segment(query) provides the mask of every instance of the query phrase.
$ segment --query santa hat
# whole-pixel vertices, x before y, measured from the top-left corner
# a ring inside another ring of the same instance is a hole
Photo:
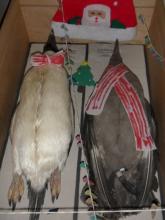
[[[114,41],[118,38],[121,41],[130,40],[134,38],[136,33],[136,28],[137,22],[135,13],[135,9],[133,4],[133,0],[61,0],[62,4],[55,14],[52,20],[52,27],[54,31],[56,36],[63,37],[67,34],[70,38],[83,39],[102,41]]]

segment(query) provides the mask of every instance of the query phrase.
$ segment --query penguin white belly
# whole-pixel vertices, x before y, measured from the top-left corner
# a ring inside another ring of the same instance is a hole
[[[71,107],[71,102],[68,82],[65,70],[63,68],[56,65],[47,65],[40,67],[33,67],[26,76],[23,83],[20,94],[20,101],[14,116],[13,123],[12,121],[11,136],[12,144],[14,152],[14,161],[15,173],[24,174],[28,181],[30,180],[32,188],[38,191],[42,189],[45,183],[55,169],[59,169],[60,172],[63,167],[67,157],[72,134]]]

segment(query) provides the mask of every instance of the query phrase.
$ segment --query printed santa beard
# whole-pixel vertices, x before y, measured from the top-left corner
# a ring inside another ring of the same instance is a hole
[[[110,13],[110,8],[107,6],[100,4],[93,4],[84,8],[83,16],[81,21],[82,25],[101,26],[110,27],[110,18],[111,20]]]

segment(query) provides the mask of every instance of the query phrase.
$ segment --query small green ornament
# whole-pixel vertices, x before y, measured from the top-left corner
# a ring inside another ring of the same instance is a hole
[[[91,71],[91,67],[89,66],[88,62],[84,61],[77,70],[72,76],[72,80],[74,85],[81,86],[95,86],[96,82],[94,81],[93,76]]]
[[[95,201],[97,198],[97,196],[92,192],[88,189],[85,191],[85,196],[89,196],[89,198],[92,194],[92,197]]]
[[[80,164],[80,168],[88,168],[88,164],[83,161],[81,161]]]

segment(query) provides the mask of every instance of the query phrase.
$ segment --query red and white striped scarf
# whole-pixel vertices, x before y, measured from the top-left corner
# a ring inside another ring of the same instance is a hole
[[[36,53],[31,56],[31,62],[32,66],[41,66],[49,64],[53,64],[60,65],[58,66],[64,65],[65,54],[64,51],[60,51],[52,55],[49,55],[40,53]]]
[[[99,82],[96,86],[86,105],[86,113],[92,115],[97,115],[101,113],[104,107],[104,105],[112,89],[114,88],[124,107],[126,111],[132,127],[134,133],[136,145],[136,151],[148,150],[152,150],[156,149],[155,144],[151,135],[149,125],[140,99],[136,91],[129,81],[124,76],[128,71],[127,67],[123,64],[120,64],[114,67],[110,66],[106,72],[102,77]]]

